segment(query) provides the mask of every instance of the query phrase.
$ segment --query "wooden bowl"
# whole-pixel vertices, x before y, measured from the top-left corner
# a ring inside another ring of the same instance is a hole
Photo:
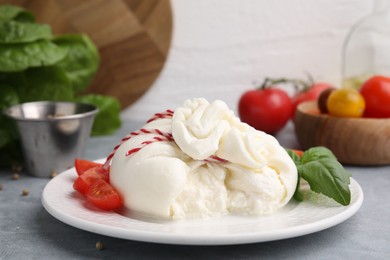
[[[295,132],[302,149],[307,149],[314,146],[324,146],[331,149],[341,163],[355,165],[383,165],[390,164],[390,119],[358,118],[346,118],[336,117],[320,113],[317,107],[317,103],[309,101],[299,104],[294,120],[295,126]]]

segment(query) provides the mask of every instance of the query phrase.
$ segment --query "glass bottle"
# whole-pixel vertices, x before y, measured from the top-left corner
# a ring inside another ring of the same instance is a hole
[[[342,55],[342,85],[345,87],[351,87],[358,88],[369,78],[374,75],[390,76],[390,0],[375,0],[372,14],[362,19],[352,27],[344,43]]]

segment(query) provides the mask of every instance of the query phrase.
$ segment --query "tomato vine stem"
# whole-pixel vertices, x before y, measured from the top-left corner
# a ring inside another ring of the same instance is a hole
[[[269,88],[270,88],[275,85],[284,84],[292,84],[296,92],[299,92],[308,90],[314,82],[313,78],[309,74],[308,76],[308,81],[300,80],[302,79],[282,78],[274,78],[266,77],[261,85],[258,89],[262,89],[263,90]]]

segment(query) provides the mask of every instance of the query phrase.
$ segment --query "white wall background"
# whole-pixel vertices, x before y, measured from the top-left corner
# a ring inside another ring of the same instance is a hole
[[[266,76],[275,77],[296,77],[305,78],[308,71],[317,81],[326,81],[340,86],[341,78],[341,53],[343,41],[352,25],[363,17],[373,12],[373,0],[211,0],[171,0],[174,16],[174,32],[169,55],[164,69],[150,90],[133,105],[123,111],[122,117],[137,120],[146,120],[155,113],[181,105],[185,99],[195,97],[204,97],[211,101],[217,99],[225,101],[232,110],[236,112],[239,98],[244,91],[255,87],[255,82],[261,82]]]

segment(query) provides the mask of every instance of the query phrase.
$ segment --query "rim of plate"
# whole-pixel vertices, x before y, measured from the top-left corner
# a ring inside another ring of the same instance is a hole
[[[264,231],[238,234],[198,234],[194,233],[188,234],[179,234],[157,231],[159,232],[152,232],[148,230],[137,230],[113,226],[76,217],[66,212],[61,211],[61,206],[55,205],[48,201],[49,189],[63,182],[68,173],[76,170],[72,168],[65,171],[54,178],[46,185],[42,193],[42,204],[49,214],[64,223],[83,230],[112,237],[137,241],[166,244],[187,245],[221,245],[242,244],[273,241],[306,235],[327,229],[343,222],[353,216],[360,208],[364,199],[364,195],[362,189],[356,180],[351,177],[351,190],[356,192],[351,197],[355,199],[349,206],[342,206],[345,210],[326,218],[310,223],[303,224],[282,229]],[[114,211],[104,212],[107,216],[124,216]],[[103,213],[91,211],[91,214],[101,215]],[[253,218],[243,216],[242,218],[247,218],[253,220]],[[128,218],[129,222],[134,219]],[[103,160],[97,160],[98,163]]]

